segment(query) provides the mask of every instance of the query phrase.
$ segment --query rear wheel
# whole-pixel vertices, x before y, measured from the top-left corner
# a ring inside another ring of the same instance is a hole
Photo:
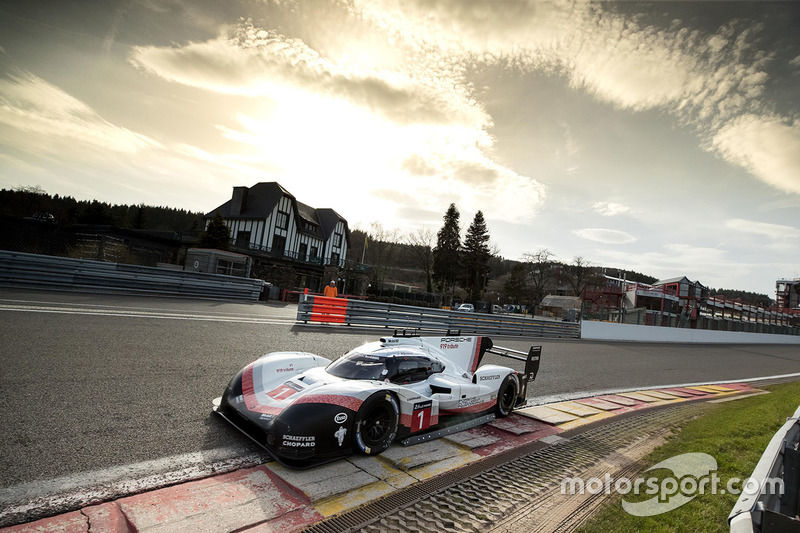
[[[395,397],[386,391],[371,396],[363,403],[356,416],[355,422],[354,447],[357,452],[367,455],[377,455],[389,447],[394,440],[397,433],[399,418],[399,406]]]
[[[507,416],[512,412],[516,402],[518,392],[517,381],[511,373],[505,377],[498,390],[496,413],[498,417],[503,417]]]

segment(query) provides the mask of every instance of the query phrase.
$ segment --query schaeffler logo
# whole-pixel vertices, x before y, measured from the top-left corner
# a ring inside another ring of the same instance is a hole
[[[611,494],[615,492],[627,496],[622,501],[622,507],[629,514],[640,517],[659,515],[674,510],[691,501],[699,495],[708,494],[739,494],[743,492],[749,495],[758,495],[763,487],[757,480],[750,478],[743,482],[740,478],[731,478],[723,485],[717,473],[717,462],[715,458],[705,453],[687,453],[670,458],[659,463],[648,469],[645,473],[661,470],[673,472],[668,476],[639,477],[633,480],[623,477],[615,479],[607,473],[603,478],[591,478],[585,481],[580,478],[564,478],[561,484],[561,493],[565,495],[586,494]],[[784,488],[782,478],[768,478],[765,482],[771,494],[783,494]],[[637,500],[643,495],[653,497],[644,501],[630,501],[631,495]]]

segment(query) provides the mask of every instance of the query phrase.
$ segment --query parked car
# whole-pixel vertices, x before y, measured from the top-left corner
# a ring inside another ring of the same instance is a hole
[[[458,308],[457,311],[464,312],[474,312],[475,310],[474,305],[469,303],[463,303],[465,304],[461,304]]]

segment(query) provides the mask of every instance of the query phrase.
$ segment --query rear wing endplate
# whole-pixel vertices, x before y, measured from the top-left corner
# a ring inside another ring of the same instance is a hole
[[[525,362],[525,368],[524,373],[520,377],[520,389],[518,397],[524,401],[526,397],[528,383],[535,380],[539,370],[542,346],[532,346],[526,355],[526,352],[495,346],[485,352]]]

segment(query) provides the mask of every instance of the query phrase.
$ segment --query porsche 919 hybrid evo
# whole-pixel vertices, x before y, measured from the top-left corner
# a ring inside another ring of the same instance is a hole
[[[356,453],[374,456],[384,451],[397,439],[404,445],[415,444],[467,429],[507,415],[525,403],[528,383],[534,380],[539,368],[541,346],[531,347],[528,353],[493,346],[489,337],[449,334],[432,337],[397,334],[357,347],[334,361],[306,352],[278,352],[268,353],[247,366],[230,381],[221,398],[214,399],[214,411],[265,449],[278,461],[290,467],[303,468],[327,462]],[[486,352],[526,362],[524,372],[492,364],[480,364]]]

